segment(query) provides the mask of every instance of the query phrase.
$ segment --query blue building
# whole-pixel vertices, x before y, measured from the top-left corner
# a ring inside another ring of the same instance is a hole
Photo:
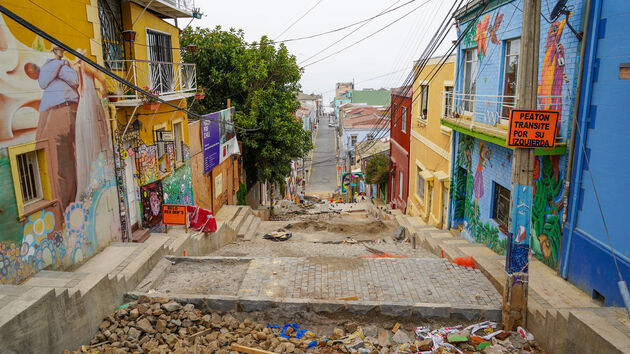
[[[565,278],[606,305],[624,306],[617,284],[619,277],[613,258],[613,248],[619,270],[625,281],[630,280],[630,240],[625,227],[630,215],[626,203],[630,198],[630,160],[628,140],[630,125],[627,116],[630,99],[630,40],[627,35],[630,18],[630,2],[626,0],[592,0],[588,20],[588,30],[584,37],[585,49],[578,116],[575,132],[575,142],[569,200],[562,247],[560,273]],[[606,221],[607,231],[600,213],[600,204]]]
[[[444,101],[452,104],[453,109],[443,112],[442,124],[454,130],[451,173],[450,227],[460,231],[461,236],[472,242],[485,244],[499,254],[505,254],[507,243],[506,235],[510,216],[511,176],[513,151],[506,146],[506,141],[510,109],[514,108],[517,87],[523,0],[495,0],[491,1],[472,1],[454,15],[458,22],[458,34],[464,36],[457,49],[456,82],[453,90],[444,89]],[[580,31],[583,21],[583,6],[581,0],[568,0],[567,14],[551,18],[551,12],[555,2],[543,2],[541,10],[539,63],[538,108],[558,110],[561,114],[555,149],[535,149],[536,161],[534,171],[532,217],[530,245],[535,257],[553,269],[557,269],[562,240],[563,191],[567,168],[567,145],[577,83],[580,41],[570,28]]]

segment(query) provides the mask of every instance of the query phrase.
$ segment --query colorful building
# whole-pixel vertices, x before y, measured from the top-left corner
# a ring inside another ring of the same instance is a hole
[[[336,117],[339,117],[339,107],[344,104],[351,102],[352,92],[354,88],[354,82],[340,82],[336,83],[335,96],[334,102],[335,114]]]
[[[512,150],[506,147],[507,127],[510,111],[515,105],[519,59],[523,1],[491,1],[487,3],[474,0],[456,14],[459,35],[470,28],[457,49],[456,77],[454,93],[445,93],[445,100],[453,100],[453,109],[443,116],[442,125],[455,130],[451,166],[452,190],[450,208],[451,227],[460,231],[462,236],[472,242],[483,243],[501,255],[506,252],[507,231],[510,215],[510,197],[512,193]],[[555,149],[535,149],[536,160],[534,170],[531,230],[525,230],[523,237],[528,238],[534,256],[551,268],[556,269],[562,241],[563,184],[567,171],[566,145],[573,111],[579,56],[579,40],[570,28],[569,24],[578,31],[583,27],[582,1],[569,0],[567,5],[570,10],[568,16],[550,17],[555,2],[542,4],[540,24],[539,76],[538,87],[538,108],[557,110],[561,113]]]
[[[619,279],[618,269],[626,283],[630,278],[630,241],[626,233],[625,222],[629,215],[625,203],[630,197],[630,162],[627,137],[630,126],[625,114],[630,99],[630,45],[626,33],[627,25],[630,21],[630,4],[626,1],[612,1],[592,0],[588,22],[588,32],[584,34],[585,50],[578,119],[573,127],[575,142],[573,150],[573,164],[567,210],[563,210],[567,215],[561,248],[560,275],[605,305],[620,306],[624,305],[617,283]],[[601,217],[603,212],[606,224]]]
[[[106,78],[106,85],[115,116],[113,130],[117,177],[121,185],[120,195],[121,223],[125,239],[139,240],[147,237],[149,231],[164,232],[161,220],[161,205],[166,204],[193,205],[193,200],[187,113],[163,103],[156,102],[112,78]],[[113,72],[140,87],[144,88],[177,107],[186,108],[186,99],[195,95],[197,89],[195,64],[181,63],[178,28],[167,22],[162,18],[192,17],[192,10],[179,3],[146,2],[146,8],[131,2],[101,1],[99,5],[105,66]]]
[[[391,176],[389,180],[388,188],[391,192],[388,197],[388,201],[392,208],[399,209],[404,212],[406,211],[409,188],[409,156],[412,106],[412,101],[413,91],[411,86],[405,86],[391,89],[391,98],[390,143],[389,156]]]
[[[3,49],[0,53],[0,94],[2,98],[0,121],[2,125],[0,136],[0,178],[4,187],[1,194],[0,232],[0,283],[19,283],[43,269],[67,269],[77,265],[100,251],[112,242],[124,240],[125,233],[120,224],[119,194],[115,172],[115,161],[111,141],[113,110],[108,105],[104,75],[96,71],[73,55],[47,41],[4,15],[0,15],[0,35]],[[3,6],[73,49],[78,50],[97,63],[104,64],[103,43],[99,13],[100,1],[75,2],[63,0],[42,5],[32,2],[10,0],[3,2]]]
[[[452,101],[445,98],[444,93],[453,92],[455,56],[446,58],[438,57],[429,59],[422,68],[416,61],[414,73],[414,103],[412,109],[412,115],[409,163],[409,192],[407,212],[411,215],[419,217],[426,222],[437,227],[446,227],[448,218],[448,203],[450,191],[450,162],[452,130],[440,125],[440,119],[444,114],[448,114],[452,106]]]

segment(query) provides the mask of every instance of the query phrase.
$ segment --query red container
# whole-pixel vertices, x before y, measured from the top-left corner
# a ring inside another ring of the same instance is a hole
[[[217,231],[217,225],[216,220],[213,215],[211,210],[204,209],[196,206],[187,206],[188,220],[190,229],[198,231],[202,231],[206,233],[215,232]]]

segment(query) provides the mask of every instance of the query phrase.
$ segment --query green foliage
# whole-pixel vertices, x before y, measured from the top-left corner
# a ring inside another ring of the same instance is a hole
[[[469,171],[473,170],[472,169],[472,151],[474,144],[474,137],[467,135],[462,135],[459,141],[459,144],[457,156],[457,164],[465,168]]]
[[[458,167],[455,177],[453,181],[453,187],[451,190],[455,191],[454,200],[455,205],[454,216],[454,220],[460,220],[464,219],[465,215],[466,197],[466,193],[467,171],[462,167]]]
[[[263,36],[259,43],[248,44],[244,39],[244,32],[240,30],[223,31],[219,26],[214,29],[188,28],[184,30],[180,39],[182,48],[194,43],[199,49],[195,52],[184,52],[183,61],[196,63],[198,84],[206,88],[206,94],[204,99],[196,101],[191,98],[189,102],[190,109],[199,114],[205,114],[226,108],[226,102],[229,97],[236,110],[235,123],[239,127],[250,128],[259,127],[259,130],[248,132],[238,130],[238,137],[243,145],[243,155],[248,187],[257,182],[275,182],[282,184],[290,172],[290,162],[304,156],[312,149],[311,136],[293,116],[299,105],[297,98],[302,70],[296,63],[295,56],[291,55],[282,43],[277,47],[269,43],[268,37]]]
[[[559,210],[554,201],[561,195],[563,182],[561,177],[554,170],[554,162],[550,156],[545,156],[536,162],[540,165],[542,159],[542,176],[534,181],[534,188],[535,192],[533,196],[531,236],[531,247],[537,258],[550,267],[555,269],[557,263],[561,245],[562,235],[562,227],[559,215]]]
[[[366,166],[366,182],[370,184],[378,184],[381,188],[387,185],[388,180],[389,176],[389,160],[387,156],[381,154],[377,154],[371,158],[368,162]]]
[[[239,189],[237,193],[237,204],[240,205],[246,205],[246,201],[247,189],[244,183],[239,183]]]

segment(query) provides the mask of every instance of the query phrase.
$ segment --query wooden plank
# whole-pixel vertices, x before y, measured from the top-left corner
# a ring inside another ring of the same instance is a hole
[[[274,353],[269,351],[265,351],[265,350],[248,347],[233,343],[231,346],[231,350],[236,351],[243,353],[254,354],[276,354]]]

